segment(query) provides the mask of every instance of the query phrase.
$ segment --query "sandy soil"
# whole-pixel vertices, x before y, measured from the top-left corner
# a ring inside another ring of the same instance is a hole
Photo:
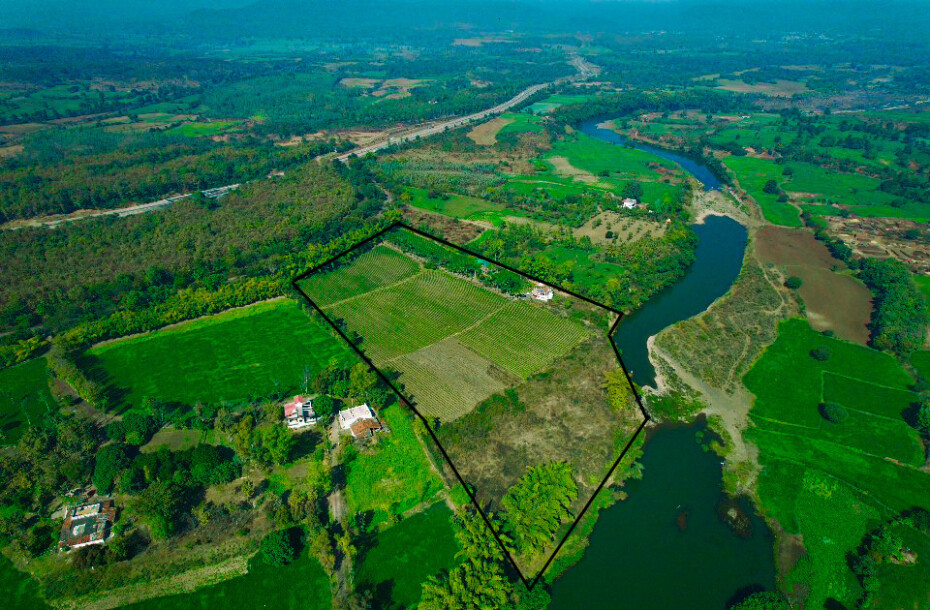
[[[475,127],[466,136],[477,144],[484,146],[491,146],[497,143],[496,137],[502,128],[514,122],[514,119],[499,117]]]
[[[564,177],[572,178],[576,181],[588,184],[597,184],[598,181],[595,175],[585,170],[573,166],[566,157],[554,156],[546,160],[551,163],[557,174]]]

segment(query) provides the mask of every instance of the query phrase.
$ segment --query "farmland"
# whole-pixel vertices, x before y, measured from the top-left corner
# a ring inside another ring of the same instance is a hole
[[[308,278],[303,285],[311,299],[325,302],[342,293],[343,298],[324,306],[327,313],[345,322],[348,329],[362,337],[361,347],[376,363],[401,372],[400,379],[424,413],[450,420],[460,416],[484,398],[550,365],[590,334],[584,327],[547,309],[492,292],[443,270],[427,269],[411,274],[413,261],[383,246],[379,246],[370,253],[327,274]]]
[[[293,300],[267,302],[180,324],[147,334],[97,345],[86,352],[80,364],[107,382],[123,408],[138,404],[145,395],[187,404],[233,402],[274,394],[281,395],[304,388],[306,375],[313,376],[333,358],[348,363],[351,358],[348,348],[334,338],[329,330],[309,318]]]
[[[57,404],[48,389],[49,375],[44,358],[37,358],[13,367],[0,370],[0,417],[1,443],[5,444],[17,441],[27,425],[40,425],[44,416],[53,413],[57,410]]]
[[[763,469],[759,479],[759,495],[764,512],[777,519],[789,533],[803,535],[808,553],[788,576],[791,581],[810,588],[809,603],[819,604],[829,597],[846,602],[857,600],[861,592],[846,562],[846,554],[855,551],[873,521],[916,506],[930,508],[925,491],[930,483],[930,474],[920,470],[924,460],[921,443],[900,412],[915,396],[907,391],[912,380],[893,358],[880,352],[818,334],[804,320],[790,319],[780,325],[778,338],[743,379],[747,388],[757,396],[750,415],[755,425],[747,435],[759,447]],[[821,415],[821,403],[839,403],[848,415],[836,424]],[[817,360],[810,355],[817,349],[827,359]]]

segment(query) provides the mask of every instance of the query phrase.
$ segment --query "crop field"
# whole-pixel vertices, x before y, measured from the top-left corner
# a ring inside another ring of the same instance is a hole
[[[435,501],[444,488],[443,483],[433,471],[412,427],[412,415],[396,403],[381,410],[378,415],[386,424],[391,433],[377,436],[377,441],[346,462],[346,501],[351,512],[357,515],[371,510],[375,513],[373,523],[384,522],[391,514],[398,515],[424,502]]]
[[[415,402],[421,413],[440,418],[441,422],[452,421],[469,412],[473,406],[495,393],[501,392],[519,380],[464,345],[456,338],[450,337],[411,353],[401,356],[389,362],[390,367],[401,373],[401,379],[408,391],[408,397]]]
[[[612,177],[624,179],[657,180],[663,176],[649,165],[654,164],[663,167],[670,172],[680,172],[677,165],[648,152],[630,147],[628,148],[614,145],[580,133],[575,137],[558,142],[546,157],[565,157],[576,167],[596,175],[602,172],[609,172]]]
[[[373,547],[362,553],[355,579],[359,590],[371,590],[375,607],[393,610],[415,607],[420,600],[421,585],[429,576],[454,567],[457,563],[456,554],[459,550],[450,521],[453,513],[443,503],[438,503],[425,511],[408,518],[380,533],[374,538]]]
[[[16,443],[29,424],[36,425],[41,423],[44,416],[57,411],[57,404],[51,394],[48,387],[49,376],[45,358],[37,358],[9,368],[0,369],[0,444]]]
[[[526,113],[506,113],[500,116],[510,122],[501,128],[497,135],[504,135],[512,133],[520,134],[521,133],[535,133],[542,132],[544,128],[539,117]]]
[[[555,94],[557,95],[552,95],[541,101],[530,105],[526,109],[526,111],[535,114],[546,114],[564,105],[578,104],[586,102],[591,97],[583,95]]]
[[[188,404],[234,402],[276,393],[289,393],[304,388],[306,375],[313,376],[334,358],[347,363],[353,360],[350,350],[323,325],[309,318],[293,300],[279,300],[258,304],[195,320],[150,333],[97,345],[86,352],[79,363],[94,375],[102,378],[119,397],[122,409],[137,404],[146,396]]]
[[[758,483],[763,509],[791,533],[803,534],[808,554],[789,575],[789,580],[811,588],[810,604],[831,597],[844,602],[857,599],[857,585],[845,556],[857,548],[874,519],[917,506],[930,509],[930,497],[925,493],[930,483],[930,473],[920,471],[924,456],[915,432],[899,413],[913,395],[907,390],[913,380],[890,355],[815,333],[804,320],[792,319],[780,324],[778,337],[744,378],[745,385],[757,398],[750,415],[755,425],[746,434],[759,447],[762,469]],[[824,400],[838,402],[846,408],[849,417],[838,423],[830,423],[820,415],[819,404]],[[830,351],[826,362],[813,359],[809,353],[820,346]],[[833,532],[831,544],[820,544],[825,532]],[[821,523],[828,516],[832,524]]]
[[[507,302],[505,298],[441,271],[429,270],[413,276],[402,284],[358,296],[325,309],[335,317],[346,321],[349,328],[363,337],[362,348],[376,363],[409,353],[462,331],[499,309]]]
[[[477,325],[458,335],[461,342],[482,356],[513,374],[524,379],[551,364],[588,336],[588,332],[579,324],[556,316],[547,310],[511,300]]]
[[[361,255],[350,264],[342,265],[332,272],[325,275],[314,275],[302,281],[302,285],[318,305],[324,306],[399,282],[416,274],[419,270],[419,266],[416,262],[400,253],[385,246],[380,245]]]

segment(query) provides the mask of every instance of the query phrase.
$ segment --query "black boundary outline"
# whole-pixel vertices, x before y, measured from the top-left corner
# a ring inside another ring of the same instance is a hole
[[[532,590],[549,567],[596,497],[601,491],[648,422],[652,419],[644,407],[642,400],[620,355],[620,350],[612,338],[624,314],[616,309],[516,269],[508,265],[485,257],[444,239],[430,234],[399,221],[395,221],[386,227],[325,261],[296,276],[291,282],[292,286],[384,382],[419,418],[467,494],[469,498],[500,546],[508,560],[528,590]],[[299,287],[298,282],[397,228],[401,228],[517,274],[532,281],[539,283],[615,314],[617,318],[607,332],[608,340],[631,388],[637,404],[644,418],[606,474],[578,514],[535,578],[528,580],[516,563],[494,527],[425,418],[414,405],[371,360],[320,307]]]

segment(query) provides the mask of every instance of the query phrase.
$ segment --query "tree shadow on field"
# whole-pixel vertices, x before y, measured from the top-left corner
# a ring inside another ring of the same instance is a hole
[[[117,385],[115,380],[105,368],[101,360],[94,355],[84,352],[75,359],[75,364],[90,380],[100,384],[109,403],[108,412],[117,414],[121,414],[129,409],[132,405],[127,400],[130,394],[130,390]]]

